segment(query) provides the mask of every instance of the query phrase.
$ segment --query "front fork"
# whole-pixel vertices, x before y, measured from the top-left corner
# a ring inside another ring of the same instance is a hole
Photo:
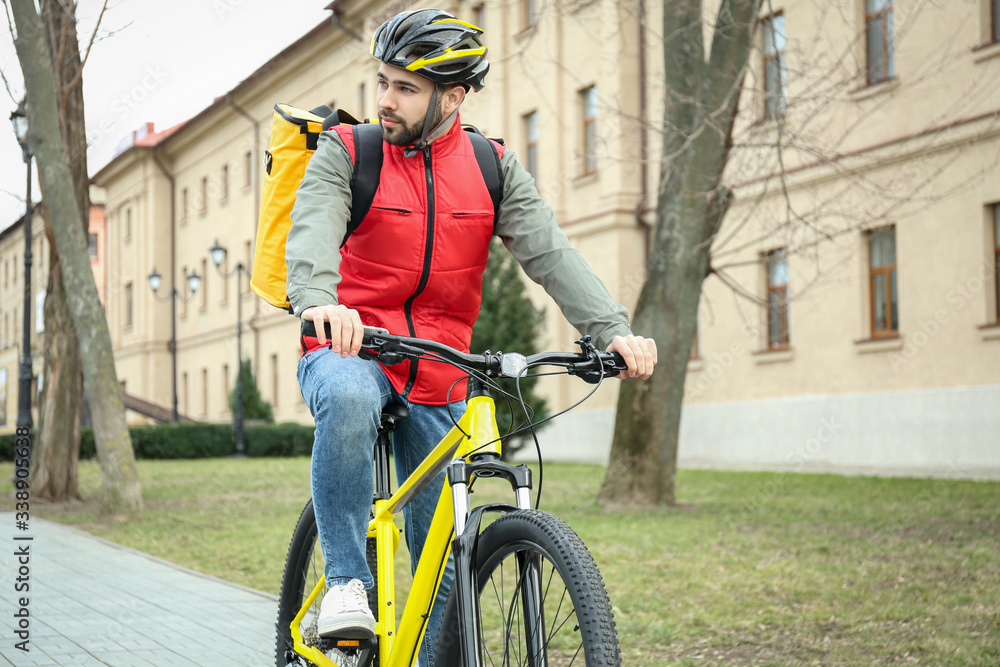
[[[487,511],[507,512],[531,508],[531,470],[524,465],[516,466],[500,461],[498,456],[489,453],[470,463],[459,458],[448,465],[448,477],[452,492],[456,538],[452,544],[455,566],[455,589],[457,598],[459,622],[459,638],[463,662],[466,667],[480,667],[482,639],[478,599],[479,588],[476,567],[476,550],[482,515]],[[514,489],[517,505],[491,504],[478,507],[470,511],[469,487],[472,476],[481,477],[505,477]],[[540,582],[537,559],[529,558],[523,563],[519,560],[525,583],[523,595],[526,629],[526,635],[533,644],[540,640],[541,634],[535,620],[541,618],[533,612],[541,606]]]

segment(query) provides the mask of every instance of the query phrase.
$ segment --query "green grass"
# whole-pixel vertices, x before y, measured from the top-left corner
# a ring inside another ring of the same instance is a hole
[[[639,667],[666,665],[1000,665],[1000,483],[779,474],[684,471],[678,474],[678,507],[639,510],[606,508],[594,502],[604,471],[597,466],[549,465],[545,469],[543,507],[565,519],[583,536],[603,572],[615,610],[626,666]],[[116,542],[243,585],[276,594],[291,529],[309,492],[307,459],[139,461],[147,512],[141,521],[108,525],[97,521],[98,468],[92,463],[81,463],[81,488],[90,501],[65,505],[32,504],[33,514],[71,525]],[[500,496],[484,484],[474,498],[482,502]],[[0,465],[0,479],[10,480],[11,464]],[[408,558],[401,553],[400,572],[407,569]]]

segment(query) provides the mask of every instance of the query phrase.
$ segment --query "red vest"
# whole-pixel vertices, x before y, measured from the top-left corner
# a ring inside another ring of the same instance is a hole
[[[339,303],[357,310],[365,326],[382,327],[394,334],[432,339],[467,352],[481,303],[482,275],[487,263],[488,248],[494,229],[493,203],[478,166],[471,141],[457,119],[449,132],[431,143],[429,158],[423,152],[406,159],[402,148],[383,142],[383,162],[379,186],[368,215],[341,250]],[[396,391],[415,403],[439,404],[465,398],[465,381],[450,387],[464,373],[447,364],[424,360],[413,364],[409,362],[382,367]],[[350,125],[334,127],[354,160],[355,149]],[[314,340],[305,340],[306,352],[319,347]],[[502,157],[504,147],[494,144]]]

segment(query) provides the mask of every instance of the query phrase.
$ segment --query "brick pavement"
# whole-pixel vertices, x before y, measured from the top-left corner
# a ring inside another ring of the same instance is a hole
[[[32,517],[29,541],[13,541],[14,514],[0,512],[0,526],[11,527],[2,547],[0,593],[0,667],[44,667],[139,666],[262,667],[274,664],[274,622],[277,605],[275,597],[195,572],[65,526]],[[18,599],[26,594],[30,599],[30,653],[15,649]],[[30,544],[30,593],[14,591],[19,564],[15,549]]]

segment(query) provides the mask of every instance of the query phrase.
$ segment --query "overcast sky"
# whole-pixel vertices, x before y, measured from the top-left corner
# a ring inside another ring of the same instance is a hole
[[[92,139],[87,158],[91,175],[109,162],[119,141],[147,121],[154,122],[157,130],[165,129],[198,113],[330,14],[323,9],[330,0],[184,0],[110,0],[84,73],[84,89],[88,136]],[[11,85],[15,100],[0,86],[0,230],[7,227],[24,213],[25,169],[9,118],[25,89],[7,17],[2,17],[3,26],[0,38],[0,67]],[[80,43],[85,50],[104,0],[79,0]],[[33,195],[38,200],[37,180]]]

